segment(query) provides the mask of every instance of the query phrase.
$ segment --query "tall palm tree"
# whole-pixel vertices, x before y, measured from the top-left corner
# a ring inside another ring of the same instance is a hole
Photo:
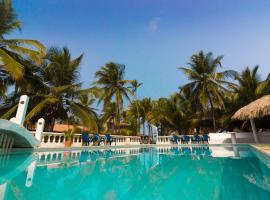
[[[223,128],[231,129],[235,127],[235,126],[239,127],[240,126],[239,122],[231,120],[232,115],[239,109],[263,95],[263,93],[259,93],[257,92],[259,87],[261,83],[261,80],[258,74],[258,72],[259,66],[254,66],[256,67],[252,68],[247,67],[241,72],[236,76],[237,84],[232,93],[232,96],[225,98],[225,102],[226,110],[221,113],[219,113],[219,119],[218,119]]]
[[[183,71],[187,75],[190,82],[187,84],[181,87],[181,89],[189,88],[191,91],[193,100],[199,108],[202,108],[205,112],[210,109],[212,118],[213,127],[214,131],[216,130],[215,109],[224,109],[224,101],[223,96],[229,94],[229,88],[235,85],[234,84],[226,80],[226,78],[235,76],[237,73],[231,70],[221,72],[217,72],[218,68],[222,66],[221,64],[222,56],[214,57],[212,53],[210,52],[206,54],[202,51],[197,54],[192,55],[188,64],[189,68],[182,67],[178,68]]]
[[[237,104],[239,108],[247,104],[261,96],[261,93],[257,93],[258,89],[261,83],[260,77],[259,77],[257,71],[258,73],[259,66],[255,66],[252,70],[248,67],[244,70],[238,75],[237,74],[236,79],[238,83],[237,87],[235,87],[234,94],[234,100]]]
[[[267,77],[264,81],[261,81],[256,90],[256,94],[261,96],[264,95],[269,95],[270,93],[270,72]]]
[[[131,83],[131,87],[134,98],[134,101],[132,101],[136,104],[134,104],[136,107],[136,112],[137,120],[136,118],[137,124],[137,134],[140,130],[139,115],[139,109],[137,93],[138,88],[143,84],[141,83],[136,80],[132,80]]]
[[[112,102],[110,103],[104,107],[102,112],[101,119],[102,123],[106,125],[104,126],[108,129],[105,131],[110,131],[108,130],[112,129],[114,135],[115,134],[116,134],[117,129],[116,128],[117,122],[116,124],[117,118],[117,106],[115,102]]]
[[[104,108],[108,105],[113,101],[116,103],[117,109],[117,116],[118,132],[120,127],[121,113],[123,109],[124,98],[130,102],[130,97],[133,93],[129,87],[132,81],[124,79],[125,71],[125,66],[121,64],[111,62],[109,63],[108,63],[95,73],[95,78],[97,79],[94,83],[94,85],[102,91],[101,95],[100,96],[100,103],[102,100],[104,104]]]
[[[145,134],[145,124],[150,115],[152,108],[152,104],[153,106],[151,99],[149,98],[145,98],[140,101],[139,102],[139,107],[138,105],[139,111],[140,121],[142,125],[143,129],[143,134]]]
[[[9,74],[13,80],[17,80],[22,78],[24,71],[24,65],[19,61],[23,59],[28,58],[37,63],[40,64],[45,53],[45,47],[41,43],[36,40],[20,39],[6,39],[5,36],[14,30],[21,29],[21,22],[17,18],[16,13],[15,13],[10,0],[0,0],[0,69],[1,73],[5,72]]]
[[[90,100],[86,93],[86,91],[81,89],[81,84],[79,81],[79,71],[78,71],[83,55],[73,59],[72,58],[68,48],[64,47],[63,49],[57,48],[49,48],[46,58],[46,63],[43,70],[42,75],[43,80],[46,84],[46,88],[42,92],[30,97],[35,104],[27,115],[26,119],[28,120],[32,118],[41,114],[49,121],[54,124],[55,119],[68,120],[70,115],[73,115],[79,119],[83,125],[87,126],[92,129],[97,130],[97,116],[95,110],[91,108],[92,100]]]

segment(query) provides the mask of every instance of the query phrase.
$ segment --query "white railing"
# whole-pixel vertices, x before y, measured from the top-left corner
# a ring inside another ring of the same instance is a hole
[[[170,140],[171,136],[158,136],[157,140],[157,144],[170,144]]]
[[[44,132],[41,140],[40,147],[53,148],[60,148],[65,146],[65,140],[64,133]],[[131,145],[136,145],[140,144],[140,137],[136,136],[126,136],[112,135],[113,140],[112,145],[112,146]],[[82,145],[82,141],[81,134],[76,134],[73,136],[72,143],[72,147],[81,147]],[[101,137],[104,137],[102,134]]]
[[[209,144],[222,144],[241,143],[254,143],[254,138],[252,133],[250,132],[228,132],[226,133],[210,133],[208,134],[209,138]],[[258,132],[257,135],[261,144],[262,143],[270,144],[270,132]],[[159,136],[157,140],[157,144],[170,144],[170,136]],[[190,139],[192,136],[193,135],[189,135]],[[191,141],[188,142],[191,143]]]
[[[209,144],[219,144],[242,143],[254,143],[254,141],[252,133],[246,132],[248,133],[240,132],[235,133],[233,132],[230,132],[226,133],[210,133],[209,136]],[[44,132],[42,138],[40,145],[40,147],[53,148],[60,148],[65,146],[65,140],[64,133]],[[113,146],[137,145],[141,144],[140,143],[140,137],[136,136],[130,136],[112,135],[113,140],[112,145]],[[260,133],[257,133],[258,135],[259,140],[263,143],[270,143],[270,133],[268,132],[264,132]],[[81,147],[82,145],[82,139],[80,134],[75,134],[73,138],[72,148],[73,147]],[[170,136],[158,136],[157,141],[156,143],[160,145],[164,144],[164,145],[172,143],[170,141]],[[192,137],[192,135],[188,136]],[[103,143],[100,145],[104,145]],[[105,136],[100,135],[103,137]],[[191,143],[191,141],[188,142]]]

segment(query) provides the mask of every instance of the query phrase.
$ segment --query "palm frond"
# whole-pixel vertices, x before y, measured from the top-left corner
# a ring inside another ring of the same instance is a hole
[[[26,117],[26,121],[31,119],[33,117],[41,112],[46,106],[55,104],[59,102],[59,99],[57,99],[59,98],[49,97],[45,99],[39,103],[28,113]]]
[[[3,65],[0,66],[0,67],[6,70],[11,76],[13,78],[16,80],[20,79],[23,75],[24,71],[24,69],[23,65],[22,65],[11,57],[6,51],[0,48],[0,64],[2,61]]]

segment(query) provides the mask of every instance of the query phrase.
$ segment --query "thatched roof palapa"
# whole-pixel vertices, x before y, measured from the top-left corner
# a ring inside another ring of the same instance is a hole
[[[270,95],[266,95],[254,101],[240,109],[233,115],[232,119],[245,120],[257,118],[262,118],[266,116],[270,115]]]

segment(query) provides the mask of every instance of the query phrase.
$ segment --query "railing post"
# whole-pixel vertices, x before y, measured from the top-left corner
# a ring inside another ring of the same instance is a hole
[[[17,110],[15,122],[20,125],[23,126],[26,113],[28,105],[29,99],[30,98],[26,95],[22,95],[20,98],[18,108]]]
[[[130,137],[126,137],[128,138],[125,138],[125,143],[126,145],[130,145]]]
[[[41,142],[42,138],[42,136],[44,128],[45,120],[42,118],[40,118],[37,123],[36,131],[35,136],[37,140]]]
[[[236,136],[235,132],[231,132],[231,138],[232,144],[236,144]]]

